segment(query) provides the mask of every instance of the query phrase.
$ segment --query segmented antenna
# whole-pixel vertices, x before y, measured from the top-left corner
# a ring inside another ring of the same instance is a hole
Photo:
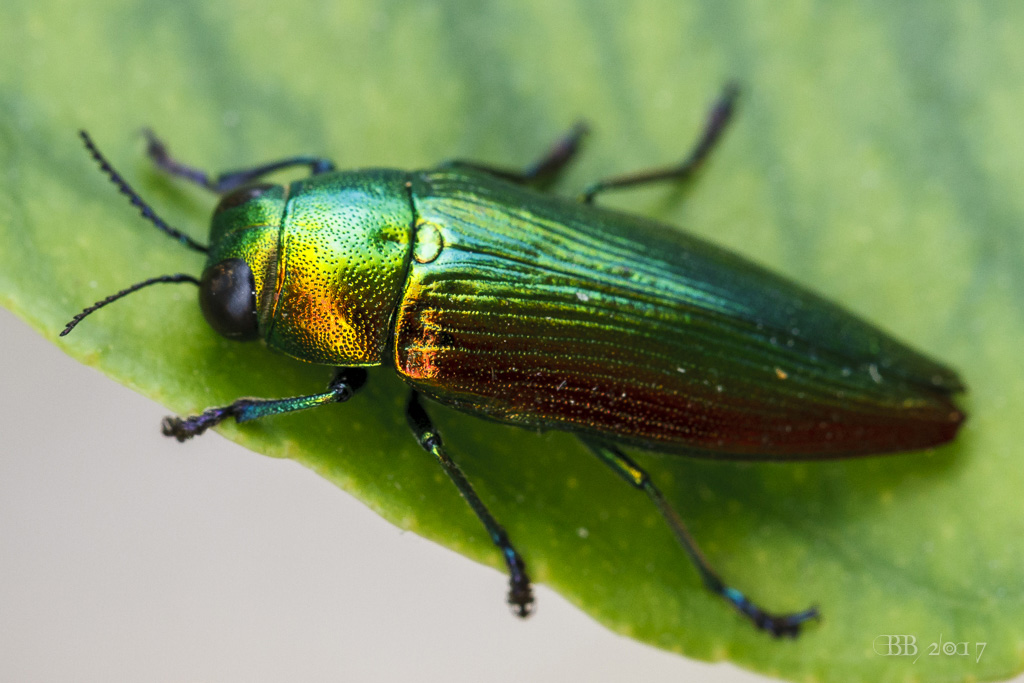
[[[190,282],[198,286],[201,282],[196,278],[187,274],[176,274],[151,278],[133,285],[101,300],[74,316],[59,335],[63,337],[69,333],[86,317],[97,310],[121,298],[150,285],[161,283],[171,283]]]
[[[132,204],[140,209],[141,215],[161,230],[191,249],[205,253],[209,250],[206,246],[197,242],[185,234],[167,224],[147,205],[99,151],[86,131],[80,129],[79,134],[87,148],[102,170],[118,188],[121,193],[129,197]]]

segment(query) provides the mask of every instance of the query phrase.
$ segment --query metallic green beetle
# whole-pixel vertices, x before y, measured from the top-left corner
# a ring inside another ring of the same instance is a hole
[[[391,365],[412,388],[406,417],[421,446],[436,457],[503,553],[510,575],[509,603],[520,617],[529,613],[533,598],[523,559],[448,453],[420,401],[420,394],[470,413],[527,428],[569,430],[612,469],[651,498],[709,586],[759,627],[775,635],[795,635],[817,609],[772,615],[726,584],[711,569],[681,521],[648,476],[619,446],[701,457],[782,460],[828,458],[921,449],[952,440],[964,418],[951,396],[964,388],[956,374],[827,301],[731,253],[657,223],[595,207],[592,198],[607,189],[690,176],[704,160],[732,114],[736,93],[730,86],[711,110],[704,132],[691,154],[678,166],[599,181],[578,202],[541,193],[527,186],[551,181],[575,153],[585,129],[579,125],[523,173],[458,161],[415,173],[384,168],[338,173],[328,160],[301,156],[214,177],[175,160],[151,133],[148,153],[161,168],[224,195],[213,215],[208,248],[161,221],[81,134],[106,173],[157,227],[208,256],[201,281],[188,274],[149,279],[83,310],[63,333],[96,309],[151,283],[188,281],[199,285],[201,310],[215,331],[236,340],[263,339],[268,347],[300,360],[340,368],[325,393],[275,400],[245,399],[191,417],[165,419],[164,433],[185,441],[231,416],[240,422],[346,400],[366,382],[366,366]],[[292,166],[310,166],[311,176],[287,185],[251,184],[268,173]]]

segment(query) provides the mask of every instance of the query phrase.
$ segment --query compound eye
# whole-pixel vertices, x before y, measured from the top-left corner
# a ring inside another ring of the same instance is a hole
[[[239,341],[254,340],[258,338],[258,326],[254,277],[248,264],[243,259],[226,259],[209,268],[203,273],[200,283],[200,306],[206,320],[215,331],[227,338]]]
[[[261,196],[269,190],[273,190],[276,186],[272,184],[264,184],[247,185],[231,192],[223,196],[214,211],[214,215],[224,211],[244,204]]]

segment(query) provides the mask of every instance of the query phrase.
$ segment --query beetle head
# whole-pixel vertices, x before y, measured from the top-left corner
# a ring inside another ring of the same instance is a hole
[[[277,257],[280,224],[286,203],[285,188],[279,185],[261,184],[241,188],[224,196],[213,213],[207,262],[200,283],[200,306],[204,316],[213,329],[229,339],[247,341],[259,338],[260,326],[272,304],[276,287]]]

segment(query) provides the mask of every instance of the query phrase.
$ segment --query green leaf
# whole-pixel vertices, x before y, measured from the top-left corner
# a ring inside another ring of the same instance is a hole
[[[596,463],[566,434],[535,435],[438,408],[433,412],[455,457],[524,553],[535,579],[553,587],[609,628],[665,649],[800,681],[988,680],[1011,676],[1024,668],[1024,497],[1024,419],[1024,367],[1017,352],[1024,335],[1024,129],[1021,125],[1024,9],[1020,4],[932,2],[651,2],[629,9],[589,2],[418,3],[407,0],[322,7],[287,3],[93,2],[81,7],[9,1],[0,12],[0,300],[50,340],[80,308],[133,282],[161,273],[198,272],[202,260],[158,234],[110,187],[73,137],[86,127],[115,164],[167,221],[201,238],[214,199],[158,175],[143,157],[138,128],[152,125],[181,158],[215,171],[300,153],[326,154],[343,166],[425,167],[450,156],[521,165],[578,117],[587,117],[596,132],[562,189],[573,193],[593,178],[669,161],[686,150],[710,101],[728,78],[745,89],[738,119],[696,186],[684,191],[662,188],[615,195],[609,204],[689,228],[815,288],[961,371],[971,391],[963,403],[971,418],[956,443],[932,453],[798,465],[724,464],[640,455],[724,577],[772,610],[796,610],[816,602],[825,617],[795,642],[778,642],[758,632],[707,591],[648,503]],[[392,522],[498,568],[501,559],[454,489],[408,435],[402,416],[403,386],[393,373],[380,369],[365,394],[346,405],[224,430],[228,437],[266,455],[295,459],[352,493]],[[59,344],[66,352],[183,415],[248,395],[273,397],[319,390],[331,373],[217,338],[206,326],[189,291],[164,286],[135,295],[94,316]],[[912,634],[920,657],[879,656],[885,634]],[[930,653],[937,639],[971,643],[971,656]]]

